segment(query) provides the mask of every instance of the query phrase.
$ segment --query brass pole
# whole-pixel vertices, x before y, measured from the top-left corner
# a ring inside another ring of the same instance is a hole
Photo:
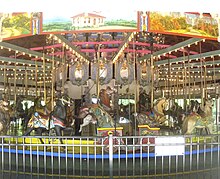
[[[171,80],[171,67],[169,53],[168,56],[168,99],[170,97],[172,93]]]
[[[45,61],[45,55],[43,51],[43,81],[44,95],[44,101],[46,104],[46,97],[47,99],[46,92],[46,68],[45,64],[46,66]]]
[[[64,92],[64,86],[65,80],[64,82],[65,77],[64,79],[65,74],[66,70],[65,72],[66,64],[64,56],[64,46],[62,46],[62,78],[61,87],[62,85],[61,89],[62,95]]]
[[[4,62],[4,73],[3,71],[4,75],[4,92],[6,95],[7,90],[6,89],[6,64]]]
[[[189,50],[188,53],[188,76],[189,74],[188,79],[188,84],[189,84],[188,88],[189,98],[189,102],[191,99],[191,79],[190,74],[191,76],[190,70],[191,72],[190,68],[190,64],[189,55]]]
[[[15,62],[14,75],[14,99],[16,105],[17,93],[16,81],[17,77],[17,65]]]
[[[35,92],[36,96],[40,96],[40,94],[38,94],[38,73],[37,70],[38,72],[38,67],[35,59]]]
[[[217,87],[216,82],[216,70],[215,72],[216,69],[215,68],[214,57],[212,57],[213,61],[213,77],[215,88],[215,103],[216,107],[215,105],[216,109],[216,113],[215,116],[216,114],[216,118],[215,121],[217,125],[218,123],[218,115],[219,111],[218,100],[217,89],[216,85]]]
[[[55,76],[54,61],[54,48],[51,50],[53,50],[52,61],[52,67],[51,71],[52,71],[51,86],[51,109],[53,112],[54,104],[54,88]]]
[[[204,60],[204,96],[206,99],[208,94],[207,93],[207,72],[206,63]]]
[[[99,78],[100,74],[100,50],[101,44],[99,44],[98,47],[96,54],[97,52],[97,68],[96,83],[96,91],[97,99],[99,99],[100,84]]]
[[[201,80],[200,78],[201,86],[201,103],[202,107],[204,103],[203,96],[204,98],[204,88],[202,74],[203,76],[203,62],[201,56],[201,42],[199,42],[199,48],[200,58],[200,62],[201,67],[200,70],[201,68],[200,75]]]
[[[154,86],[154,65],[153,60],[153,56],[151,53],[151,108],[153,108],[154,94],[154,88],[153,90]]]
[[[179,92],[178,94],[179,86],[179,72],[177,68],[176,79],[176,94],[177,98],[179,98],[178,96]]]
[[[135,68],[134,73],[135,86],[134,101],[135,99],[134,109],[134,113],[137,114],[137,98],[138,92],[139,94],[138,87],[136,74],[137,68],[136,70],[137,64],[137,59],[135,47],[135,40],[133,37],[133,49],[134,55],[133,55]],[[135,128],[134,134],[136,137],[137,133],[137,120],[135,115],[135,126],[134,130]],[[140,109],[139,110],[140,112]]]
[[[28,76],[27,71],[27,67],[25,65],[25,95],[27,98],[28,94],[28,77],[27,74]]]
[[[184,70],[183,71],[184,75],[183,82],[183,96],[185,96],[184,101],[184,108],[186,111],[187,99],[187,80],[186,67],[186,63],[185,65],[186,60],[185,56],[185,52],[183,52],[183,55],[184,59],[183,64]]]

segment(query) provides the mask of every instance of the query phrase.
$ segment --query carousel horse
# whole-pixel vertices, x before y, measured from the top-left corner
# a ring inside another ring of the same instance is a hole
[[[29,121],[34,113],[37,112],[42,113],[46,115],[51,112],[51,109],[49,105],[48,104],[50,103],[46,103],[46,104],[44,107],[41,103],[42,99],[42,97],[36,97],[34,100],[34,105],[30,107],[27,111],[25,116],[24,117],[24,127],[26,130]]]
[[[168,110],[172,106],[171,102],[173,102],[169,99],[163,98],[158,98],[154,103],[154,105],[151,111],[147,111],[146,113],[136,113],[135,116],[138,122],[138,124],[146,124],[156,126],[160,125],[158,126],[164,125],[164,124],[167,120],[166,116],[164,112]]]
[[[16,119],[22,118],[23,120],[25,116],[25,112],[23,108],[23,103],[22,105],[23,98],[22,97],[18,97],[16,101],[15,107],[15,111],[16,117],[15,115]]]
[[[88,107],[85,106],[80,109],[78,117],[74,117],[77,119],[82,119],[83,121],[82,125],[81,123],[80,126],[79,132],[81,132],[83,127],[84,127],[90,124],[90,123],[95,124],[97,124],[97,120],[93,113],[93,111]]]
[[[8,106],[8,102],[4,101],[5,100],[0,100],[0,133],[6,134],[8,128],[10,123],[10,115]]]
[[[168,110],[164,112],[164,113],[170,117],[172,117],[173,121],[173,127],[174,131],[173,132],[177,134],[183,133],[181,132],[183,120],[185,116],[185,111],[178,103],[174,102],[173,103],[172,107]]]
[[[76,129],[77,133],[79,131],[80,132],[82,131],[82,127],[89,125],[90,123],[95,124],[97,124],[98,127],[114,127],[114,123],[112,118],[107,111],[105,111],[103,107],[101,105],[97,104],[93,104],[85,106],[84,106],[80,108],[79,115],[74,117],[74,118],[78,120],[82,120],[82,124],[80,124],[79,129],[77,132],[77,127]]]
[[[201,106],[201,104],[195,104],[194,109],[194,111],[189,115],[185,117],[183,122],[182,129],[183,134],[192,134],[193,130],[197,128],[198,129],[205,129],[208,135],[209,134],[210,134],[212,130],[212,114],[213,100],[209,98],[206,98],[204,102],[204,106]]]
[[[46,112],[46,110],[38,109],[36,107],[36,111],[35,112],[28,123],[26,133],[25,131],[24,136],[26,136],[30,134],[33,130],[36,130],[39,135],[42,135],[43,132],[46,131],[50,134],[50,130],[53,129],[54,129],[57,136],[61,136],[61,130],[65,129],[66,125],[66,121],[67,111],[66,112],[67,105],[71,103],[71,99],[67,96],[62,96],[61,98],[56,101],[56,104],[53,111],[50,113]],[[60,142],[63,143],[62,139],[60,139]],[[41,141],[43,144],[42,138]]]
[[[100,102],[100,103],[105,110],[108,111],[112,111],[111,103],[112,97],[112,95],[117,91],[109,86],[105,89],[101,89],[99,94]]]
[[[150,96],[146,93],[146,91],[141,88],[140,90],[139,99],[139,103],[138,101],[139,107],[139,111],[141,112],[145,111],[149,111],[150,109],[150,102],[151,104],[150,100]]]

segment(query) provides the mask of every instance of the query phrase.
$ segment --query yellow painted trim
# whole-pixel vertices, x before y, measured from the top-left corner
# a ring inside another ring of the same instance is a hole
[[[98,132],[100,130],[115,130],[115,128],[97,128]],[[123,127],[117,127],[116,130],[123,130]]]
[[[160,130],[160,128],[152,127],[152,128],[148,125],[138,125],[138,128],[147,128],[151,130]]]

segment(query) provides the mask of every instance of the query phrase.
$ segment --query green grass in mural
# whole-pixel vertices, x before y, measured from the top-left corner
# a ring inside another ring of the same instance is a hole
[[[6,17],[3,21],[2,25],[3,27],[3,33],[2,31],[3,38],[5,38],[15,36],[27,34],[30,34],[30,22],[31,20],[26,13],[22,14],[18,14],[20,15]]]
[[[55,22],[53,23],[43,24],[43,31],[66,31],[73,30],[73,28],[71,22]]]
[[[105,23],[105,25],[112,26],[122,26],[133,27],[137,27],[137,23],[134,21],[119,20],[115,20],[113,21],[109,21]]]
[[[52,23],[43,24],[43,30],[44,32],[57,31],[66,31],[77,30],[80,28],[72,26],[72,23],[70,22],[50,22]],[[113,20],[115,21],[109,21],[105,22],[105,25],[100,27],[109,27],[110,30],[112,28],[110,27],[118,26],[125,27],[129,27],[136,28],[137,27],[137,23],[134,21],[117,20]],[[82,27],[79,29],[91,29],[96,28],[98,27]]]

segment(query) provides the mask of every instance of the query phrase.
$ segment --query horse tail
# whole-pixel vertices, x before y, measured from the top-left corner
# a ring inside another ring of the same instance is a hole
[[[188,129],[188,124],[187,126],[189,118],[187,117],[185,117],[184,121],[183,119],[182,129],[182,133],[185,134],[186,133]]]

